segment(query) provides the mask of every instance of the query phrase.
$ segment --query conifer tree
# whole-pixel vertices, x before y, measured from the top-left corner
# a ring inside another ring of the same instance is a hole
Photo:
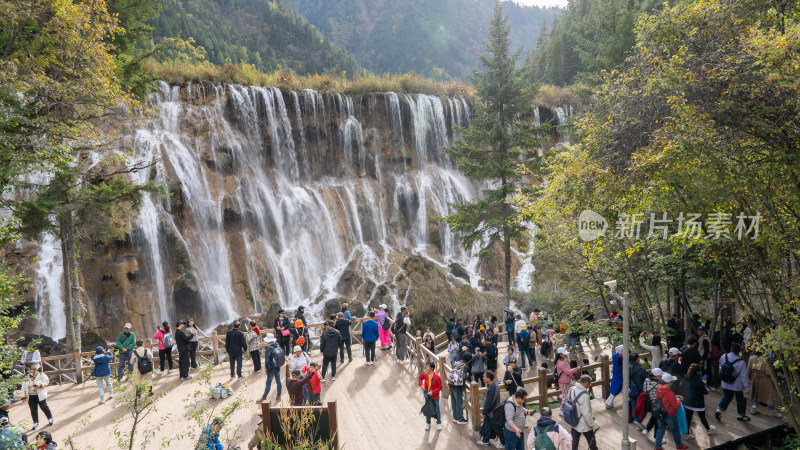
[[[461,133],[462,138],[447,152],[457,163],[460,171],[472,178],[488,181],[489,188],[484,190],[482,198],[467,204],[452,204],[456,211],[443,219],[455,230],[462,232],[462,244],[469,249],[476,243],[482,245],[481,256],[487,256],[493,243],[501,243],[504,260],[503,291],[506,302],[510,295],[511,243],[524,237],[524,230],[516,224],[518,213],[513,204],[521,176],[519,167],[523,160],[523,151],[535,145],[535,128],[530,114],[536,87],[530,83],[530,77],[527,68],[519,68],[518,64],[522,50],[512,51],[510,47],[510,27],[498,0],[491,19],[488,40],[484,45],[486,53],[478,56],[485,69],[482,73],[475,70],[471,80],[479,99],[472,125]]]

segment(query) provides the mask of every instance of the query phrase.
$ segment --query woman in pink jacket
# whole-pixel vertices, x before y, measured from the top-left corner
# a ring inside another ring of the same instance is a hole
[[[566,401],[567,395],[573,381],[572,375],[578,371],[579,371],[579,367],[574,368],[570,368],[569,362],[567,360],[569,353],[564,347],[559,347],[556,352],[558,359],[555,368],[558,378],[559,387],[562,394],[562,405]]]
[[[172,354],[172,346],[168,347],[164,345],[165,338],[170,335],[169,341],[174,342],[168,321],[164,321],[161,328],[154,334],[153,339],[158,341],[159,356],[160,364],[160,370],[156,373],[160,374],[164,374],[165,362],[165,358],[168,362],[168,374],[171,370],[173,365]]]
[[[387,305],[381,304],[378,309],[375,310],[376,314],[375,319],[379,326],[379,334],[381,349],[386,350],[391,348],[391,334],[390,330],[382,328],[384,321],[389,320],[388,315],[387,309]]]

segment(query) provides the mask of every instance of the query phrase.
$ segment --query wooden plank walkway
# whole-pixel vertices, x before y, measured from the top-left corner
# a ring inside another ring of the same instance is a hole
[[[374,366],[366,366],[359,344],[353,347],[354,361],[337,368],[337,380],[323,383],[323,402],[336,400],[340,431],[340,441],[345,449],[461,449],[473,447],[478,436],[469,425],[453,424],[448,398],[440,401],[444,430],[424,431],[424,418],[419,414],[422,400],[417,384],[417,370],[414,363],[399,364],[395,359],[393,351],[378,351],[378,360]],[[157,403],[158,412],[147,419],[145,424],[154,434],[152,442],[156,443],[168,438],[173,439],[166,448],[190,448],[199,434],[200,426],[186,414],[195,406],[226,405],[238,397],[247,400],[245,407],[233,414],[226,430],[238,428],[239,440],[243,448],[256,428],[258,406],[252,400],[261,397],[266,379],[264,372],[252,375],[252,364],[244,361],[245,379],[233,383],[235,396],[221,401],[210,401],[205,393],[209,389],[195,378],[191,383],[177,380],[177,369],[170,375],[159,378],[155,389],[166,393]],[[118,396],[99,406],[95,382],[50,387],[48,401],[56,420],[55,426],[39,428],[50,431],[60,445],[68,434],[75,434],[76,449],[114,449],[114,419],[129,414],[128,410],[120,407]],[[742,423],[735,420],[735,405],[731,405],[721,424],[713,418],[713,410],[719,398],[719,393],[711,393],[707,399],[711,423],[717,426],[718,434],[708,437],[703,431],[695,432],[697,439],[686,443],[693,449],[704,449],[782,424],[781,420],[755,415],[752,422]],[[619,449],[621,437],[621,398],[616,401],[617,409],[605,410],[599,397],[593,401],[593,409],[601,428],[597,435],[600,449]],[[12,422],[30,426],[30,417],[27,405],[17,401],[10,411]],[[227,361],[214,368],[212,383],[228,381],[229,371]],[[631,437],[638,439],[638,450],[653,448],[652,436],[646,437],[631,427]],[[536,385],[526,385],[530,393],[537,395]],[[273,384],[269,397],[273,404],[276,392]],[[313,350],[312,358],[320,362],[319,351]],[[672,448],[672,439],[668,436],[665,448]],[[527,421],[531,427],[539,416],[534,416]],[[524,377],[534,376],[534,371],[528,370]],[[580,449],[588,448],[583,441]],[[284,394],[283,404],[289,404]],[[701,429],[698,421],[694,430]],[[80,421],[89,421],[82,427]],[[161,448],[156,444],[148,448]]]

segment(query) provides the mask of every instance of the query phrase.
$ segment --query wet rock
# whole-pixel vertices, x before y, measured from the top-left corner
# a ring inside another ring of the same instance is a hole
[[[471,279],[469,273],[464,267],[457,263],[451,263],[449,266],[450,272],[456,277],[460,278],[464,280],[469,284]]]

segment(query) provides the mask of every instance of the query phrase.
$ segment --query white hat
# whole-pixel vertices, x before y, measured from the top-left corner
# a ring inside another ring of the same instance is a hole
[[[674,376],[668,373],[664,373],[662,377],[662,382],[665,383],[673,382],[674,381],[678,379]]]
[[[383,309],[387,309],[387,305],[385,304],[381,304],[380,303],[379,308]]]
[[[293,348],[293,353],[300,352],[302,351],[302,348],[300,346],[296,345]]]
[[[663,376],[664,372],[659,368],[654,368],[652,371],[652,375],[655,376]]]
[[[624,346],[622,345],[618,345],[615,349],[615,353],[622,354],[624,350]]]
[[[560,347],[557,349],[557,353],[560,354],[569,355],[569,353],[564,347]]]
[[[127,323],[124,325],[124,329],[131,329],[132,327],[133,326],[129,323]]]
[[[273,333],[268,333],[265,335],[264,342],[268,344],[278,341],[277,340]]]
[[[669,349],[669,355],[680,355],[680,350],[677,348],[673,347]]]

